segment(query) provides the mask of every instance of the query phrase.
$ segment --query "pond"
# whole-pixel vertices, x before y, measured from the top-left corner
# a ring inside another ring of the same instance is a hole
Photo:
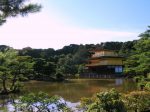
[[[25,83],[25,87],[24,89],[28,92],[33,92],[38,93],[36,92],[42,91],[48,93],[50,95],[57,95],[61,96],[66,100],[73,102],[77,102],[83,97],[91,97],[94,93],[107,90],[112,88],[116,88],[119,92],[121,92],[125,93],[136,89],[136,85],[133,81],[128,79],[129,80],[117,79],[75,79],[73,80],[69,80],[68,82],[60,83],[49,82],[37,81],[30,81]]]
[[[79,102],[79,100],[83,97],[91,97],[94,93],[108,90],[112,88],[116,88],[119,92],[126,93],[131,91],[136,90],[136,84],[132,81],[134,80],[126,79],[74,79],[70,80],[66,81],[68,82],[63,82],[59,83],[53,82],[35,81],[31,81],[27,82],[24,83],[24,87],[25,93],[27,93],[31,92],[36,93],[40,91],[42,91],[47,93],[50,95],[58,95],[64,98],[65,100],[70,102],[73,103]],[[0,105],[2,108],[5,104],[4,103],[6,100],[7,98],[7,104],[11,99],[10,97],[8,102],[8,98],[0,97],[4,99],[3,100],[1,99],[0,102],[1,103]],[[16,97],[17,99],[17,96]]]

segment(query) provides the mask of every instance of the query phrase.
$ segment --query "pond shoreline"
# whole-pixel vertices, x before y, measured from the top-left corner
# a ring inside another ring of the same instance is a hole
[[[6,106],[7,102],[12,100],[13,102],[13,99],[17,99],[19,96],[33,92],[33,93],[37,93],[40,91],[44,92],[51,96],[56,95],[60,96],[67,101],[71,103],[75,103],[80,101],[79,100],[83,97],[92,97],[95,93],[109,90],[112,88],[116,88],[119,92],[126,93],[137,89],[135,88],[134,84],[135,84],[132,80],[128,79],[68,79],[67,81],[63,82],[56,82],[40,81],[32,80],[25,82],[23,82],[24,86],[24,91],[23,91],[19,94],[10,94],[10,97],[3,97],[1,96],[0,104]]]

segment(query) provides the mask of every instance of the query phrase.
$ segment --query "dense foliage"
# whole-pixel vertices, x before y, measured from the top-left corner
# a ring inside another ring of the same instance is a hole
[[[141,34],[139,40],[130,41],[126,42],[106,42],[94,45],[95,44],[78,45],[74,44],[68,45],[70,46],[65,46],[61,49],[55,50],[51,48],[47,49],[33,49],[29,47],[24,48],[20,50],[13,50],[15,49],[8,47],[10,46],[1,45],[0,48],[0,70],[1,84],[3,85],[1,90],[5,93],[5,92],[9,91],[13,91],[19,90],[20,85],[19,81],[35,79],[33,80],[59,81],[63,81],[66,78],[78,78],[80,74],[84,73],[85,71],[85,65],[87,62],[92,52],[88,52],[94,49],[106,49],[113,50],[120,54],[121,55],[125,56],[125,60],[124,62],[125,68],[124,72],[126,77],[132,77],[136,75],[140,75],[147,76],[150,72],[150,38],[150,31],[148,28],[148,30]],[[12,85],[11,87],[9,86]]]
[[[125,73],[135,75],[142,75],[147,76],[148,74],[149,72],[150,74],[150,31],[148,28],[148,30],[141,34],[140,36],[141,38],[135,43],[133,47],[135,49],[132,52],[132,54],[128,56],[125,62]]]
[[[28,112],[59,112],[57,111],[62,112],[71,112],[71,111],[66,105],[64,101],[63,103],[60,99],[60,97],[56,96],[51,96],[51,97],[46,94],[47,93],[40,92],[36,94],[31,93],[27,95],[25,95],[19,98],[19,102],[18,100],[15,104],[16,109],[15,107],[15,111]]]
[[[40,58],[45,60],[47,62],[53,63],[55,70],[51,70],[54,71],[56,72],[54,73],[58,73],[58,72],[64,75],[64,77],[72,77],[76,76],[76,75],[84,72],[84,66],[87,62],[87,61],[91,54],[89,51],[90,51],[93,49],[105,49],[112,50],[116,51],[119,55],[121,55],[125,57],[125,61],[124,62],[125,68],[124,72],[127,76],[144,75],[146,76],[150,71],[150,50],[149,52],[150,46],[150,41],[149,28],[148,30],[141,34],[140,37],[142,37],[138,40],[129,41],[125,42],[106,42],[94,45],[95,44],[78,45],[72,44],[68,46],[63,47],[63,48],[58,50],[50,49],[39,49],[25,48],[19,51],[20,55],[26,56],[26,55],[30,56],[35,59],[36,59]]]
[[[104,92],[97,93],[96,96],[91,97],[93,98],[82,98],[81,100],[81,104],[80,108],[84,109],[84,111],[91,112],[139,112],[143,111],[148,112],[150,109],[150,92],[146,91],[134,91],[130,93],[126,94],[123,94],[119,93],[114,89],[112,89],[112,90]]]
[[[83,72],[84,68],[84,63],[85,65],[87,61],[90,54],[88,50],[89,49],[87,46],[81,45],[75,45],[73,44],[69,46],[65,46],[64,48],[58,50],[50,49],[33,49],[28,47],[21,50],[19,50],[19,55],[24,56],[31,56],[34,62],[34,64],[33,68],[35,73],[36,73],[33,78],[35,79],[42,80],[52,80],[56,79],[57,80],[59,76],[58,75],[58,74],[61,75],[61,79],[65,78],[65,77],[69,78],[70,77],[75,77],[76,74]]]
[[[5,94],[9,93],[10,92],[18,92],[20,91],[20,87],[21,87],[20,81],[22,81],[28,76],[29,76],[32,70],[33,63],[32,62],[30,57],[28,56],[19,56],[16,50],[10,49],[8,50],[3,51],[5,52],[0,52],[0,80],[2,87],[0,93]]]

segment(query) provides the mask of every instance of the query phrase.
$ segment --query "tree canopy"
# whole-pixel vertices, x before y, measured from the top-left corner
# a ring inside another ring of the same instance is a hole
[[[0,3],[0,25],[1,25],[6,22],[7,18],[10,17],[15,17],[19,15],[24,16],[30,13],[34,13],[40,11],[41,7],[41,5],[29,3],[28,0],[1,0]]]
[[[132,55],[131,55],[126,59],[125,64],[125,72],[128,74],[142,75],[146,75],[145,76],[149,73],[150,73],[150,29],[147,30],[143,33],[138,36],[142,37],[135,43],[133,47],[134,47],[134,50],[132,51]],[[148,28],[150,28],[149,26]]]

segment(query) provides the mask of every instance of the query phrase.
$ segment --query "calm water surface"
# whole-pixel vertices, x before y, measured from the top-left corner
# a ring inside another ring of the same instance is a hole
[[[132,80],[118,79],[73,79],[75,80],[70,80],[67,82],[63,82],[59,83],[53,82],[35,81],[31,81],[27,82],[24,83],[24,88],[25,92],[23,93],[27,93],[31,92],[36,93],[40,91],[42,91],[47,93],[50,95],[57,95],[61,96],[65,100],[73,104],[74,103],[79,102],[79,100],[83,97],[91,97],[94,93],[108,90],[112,88],[116,88],[119,92],[126,93],[131,91],[136,90],[136,85]],[[18,95],[14,96],[13,94],[11,97],[5,96],[0,96],[0,112],[7,106],[8,107],[9,102],[12,102],[14,98],[17,99]]]
[[[73,102],[77,102],[79,101],[81,97],[91,97],[94,93],[102,91],[104,91],[108,90],[112,88],[116,88],[119,92],[121,92],[125,93],[136,89],[136,85],[135,84],[132,80],[114,79],[76,79],[72,80],[67,81],[69,82],[59,83],[50,82],[36,81],[30,81],[25,83],[25,90],[28,92],[33,92],[37,93],[39,91],[43,91],[49,94],[50,95],[57,95],[61,96],[66,100]]]

